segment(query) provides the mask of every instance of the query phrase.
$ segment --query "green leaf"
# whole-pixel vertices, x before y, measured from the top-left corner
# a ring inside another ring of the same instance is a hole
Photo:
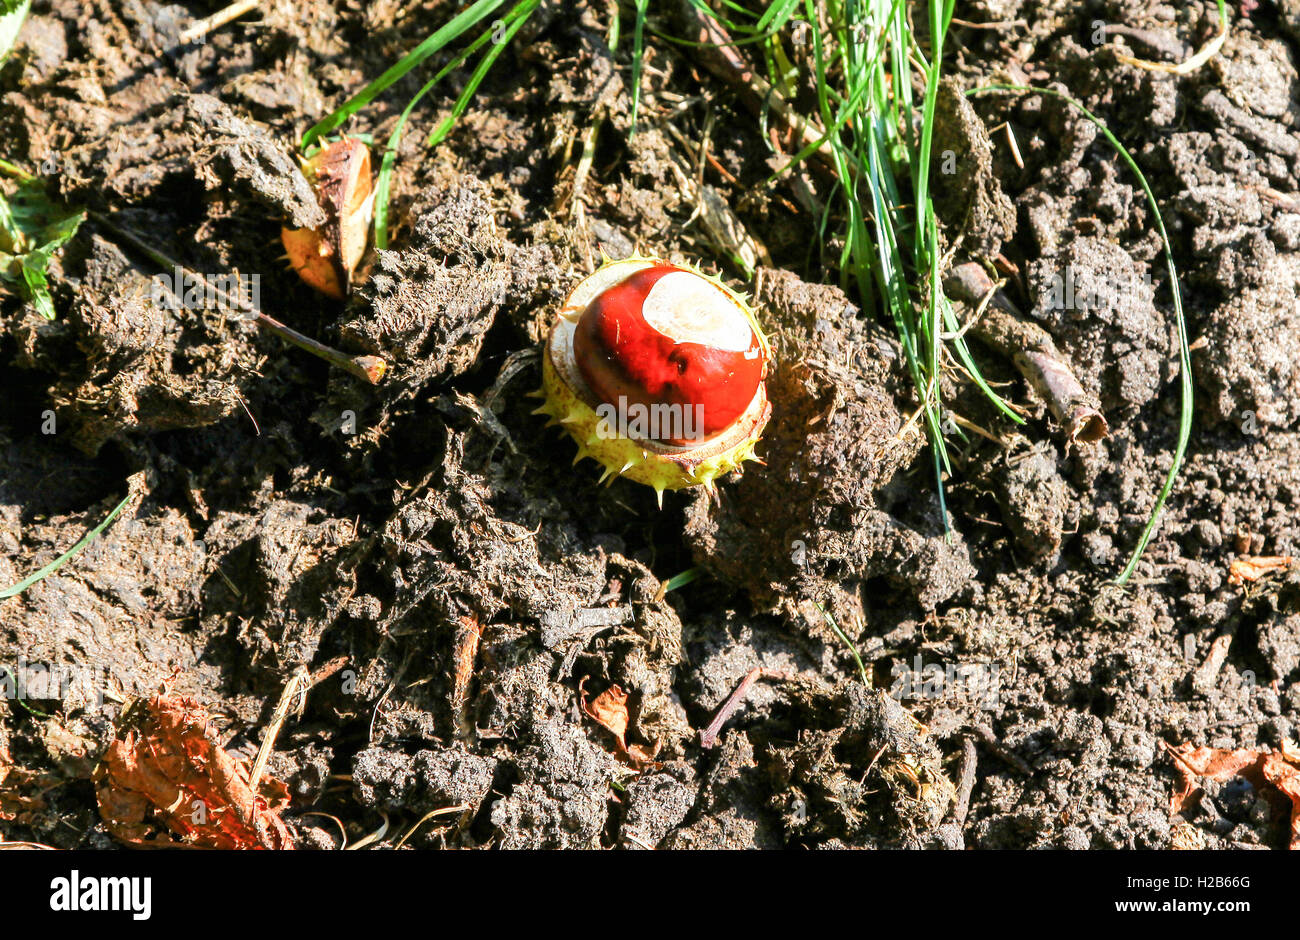
[[[30,5],[30,0],[0,0],[0,60],[6,58],[16,42],[19,33],[28,13]]]
[[[55,312],[46,275],[51,258],[78,230],[86,215],[80,211],[71,212],[49,200],[39,182],[24,181],[13,195],[7,198],[0,192],[0,277],[18,284],[23,294],[46,320],[54,320]]]

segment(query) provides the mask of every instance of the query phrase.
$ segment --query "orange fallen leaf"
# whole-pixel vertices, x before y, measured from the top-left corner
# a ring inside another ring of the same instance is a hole
[[[581,706],[584,713],[615,736],[617,756],[638,770],[653,769],[661,765],[653,759],[659,750],[657,745],[649,752],[635,744],[629,746],[626,742],[626,735],[629,724],[629,715],[627,704],[629,696],[615,683],[588,703],[586,692],[580,684]]]
[[[1176,747],[1166,744],[1166,749],[1174,759],[1182,777],[1182,788],[1171,796],[1170,814],[1178,814],[1188,807],[1198,791],[1196,777],[1203,777],[1217,781],[1224,781],[1236,776],[1242,777],[1258,788],[1269,784],[1290,801],[1290,849],[1300,850],[1300,747],[1284,744],[1279,750],[1265,751],[1253,749],[1226,750],[1182,744]]]
[[[478,621],[472,617],[462,616],[456,634],[453,653],[453,685],[451,699],[453,707],[459,711],[467,702],[470,683],[473,677],[475,661],[480,644],[482,631]]]
[[[360,140],[345,138],[322,148],[310,159],[303,162],[303,171],[326,215],[326,224],[317,230],[282,228],[282,241],[291,264],[305,283],[322,293],[338,300],[346,299],[354,273],[365,251],[370,223],[373,217],[375,195],[371,176],[369,148]]]
[[[1295,761],[1297,756],[1293,754],[1290,760],[1276,752],[1266,756],[1262,766],[1262,771],[1265,778],[1291,801],[1292,806],[1290,823],[1291,827],[1289,846],[1293,850],[1300,850],[1300,766]]]
[[[249,782],[247,764],[230,756],[216,741],[209,727],[209,715],[199,703],[187,697],[158,695],[134,702],[123,715],[118,738],[109,746],[94,773],[100,813],[111,834],[125,843],[143,847],[178,845],[227,849],[292,849],[293,836],[279,814],[289,805],[288,788],[280,781],[264,778],[255,794]]]
[[[11,822],[21,825],[31,824],[47,806],[43,794],[61,782],[55,775],[37,772],[15,765],[6,749],[0,746],[0,822]]]
[[[1229,572],[1229,581],[1237,585],[1247,581],[1255,581],[1269,573],[1286,570],[1296,562],[1292,556],[1240,556],[1231,562]]]

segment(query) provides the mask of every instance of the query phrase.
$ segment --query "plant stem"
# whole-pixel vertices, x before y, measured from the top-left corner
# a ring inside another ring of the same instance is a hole
[[[100,213],[91,211],[91,217],[129,243],[165,269],[176,269],[200,283],[215,296],[246,313],[259,327],[347,372],[373,385],[378,383],[387,372],[387,362],[380,357],[368,355],[351,356],[304,335],[252,306],[239,297],[232,297],[210,283],[201,275],[186,268],[153,247],[131,231],[122,227]]]
[[[187,28],[180,34],[179,41],[180,45],[184,46],[204,36],[209,32],[216,29],[253,10],[259,5],[260,0],[238,0],[238,1],[207,17],[197,21]]]

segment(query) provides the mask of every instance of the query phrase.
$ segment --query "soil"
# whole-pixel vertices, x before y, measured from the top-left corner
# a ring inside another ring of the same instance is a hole
[[[1009,297],[1047,329],[1111,424],[1108,439],[1071,448],[1012,363],[972,341],[983,374],[1028,418],[1015,426],[953,368],[942,392],[966,430],[953,440],[946,535],[929,450],[894,327],[870,301],[844,293],[814,211],[831,186],[815,165],[770,185],[791,142],[761,125],[684,47],[649,36],[634,135],[627,42],[610,54],[608,4],[544,2],[442,145],[423,146],[467,72],[417,106],[395,167],[392,249],[372,255],[346,304],[316,296],[275,258],[282,224],[313,225],[320,210],[292,161],[297,136],[447,18],[450,3],[280,1],[178,49],[177,30],[221,4],[36,0],[17,53],[0,71],[0,135],[8,161],[44,172],[57,197],[94,213],[54,265],[54,322],[9,292],[0,306],[0,585],[14,584],[70,547],[129,491],[129,508],[73,562],[0,606],[0,664],[72,677],[0,706],[0,759],[54,777],[42,812],[0,825],[2,836],[64,847],[112,847],[90,777],[128,697],[167,688],[204,704],[227,750],[249,756],[293,673],[347,658],[283,727],[267,770],[289,784],[288,822],[300,847],[334,848],[381,828],[408,848],[1023,847],[1284,847],[1288,828],[1264,793],[1211,783],[1195,810],[1170,816],[1179,774],[1164,745],[1271,747],[1295,740],[1300,714],[1300,570],[1238,585],[1227,574],[1237,554],[1300,556],[1300,18],[1293,3],[1244,3],[1219,54],[1185,77],[1133,67],[1116,55],[1179,59],[1214,35],[1214,4],[1000,0],[959,3],[953,33],[934,158],[943,238],[957,260],[999,260]],[[568,288],[601,258],[637,251],[702,265],[753,296],[776,351],[761,458],[708,492],[655,493],[626,480],[601,488],[592,464],[534,415],[540,343]],[[1176,445],[1179,371],[1172,302],[1154,219],[1136,179],[1092,124],[1049,96],[957,95],[988,82],[1045,85],[1078,97],[1130,148],[1162,207],[1183,287],[1197,406],[1187,465],[1132,582],[1112,584],[1144,527]],[[124,228],[192,271],[260,275],[261,308],[307,336],[389,361],[389,377],[373,388],[223,310],[167,309],[151,292],[161,267],[120,234]],[[581,704],[614,685],[630,695],[627,743],[653,759],[633,763]],[[422,79],[412,74],[362,113],[351,128],[383,141]],[[763,670],[709,749],[699,733],[752,670]],[[928,680],[941,671],[993,678],[992,688]],[[590,173],[578,171],[585,135],[600,121]],[[751,280],[731,260],[741,244],[761,263]],[[1052,302],[1067,273],[1080,302]],[[1096,22],[1132,27],[1094,42]],[[677,33],[675,4],[652,21]],[[945,150],[958,154],[953,180],[939,170]]]

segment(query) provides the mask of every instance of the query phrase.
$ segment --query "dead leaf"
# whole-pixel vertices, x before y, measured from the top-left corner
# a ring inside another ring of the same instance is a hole
[[[1230,565],[1229,576],[1229,581],[1237,585],[1247,581],[1255,581],[1269,573],[1286,570],[1296,562],[1292,556],[1242,556],[1233,560]]]
[[[1298,755],[1292,755],[1289,761],[1282,752],[1275,752],[1266,756],[1262,765],[1262,771],[1265,778],[1291,801],[1290,834],[1290,849],[1295,850],[1300,849],[1300,765],[1294,762]]]
[[[10,822],[20,825],[28,825],[37,820],[39,816],[47,807],[44,797],[45,792],[59,785],[61,781],[56,775],[29,770],[15,765],[6,749],[0,746],[0,822]]]
[[[584,692],[582,706],[585,713],[612,733],[617,739],[620,746],[625,747],[625,737],[629,722],[627,705],[628,695],[616,684],[611,686],[588,704]]]
[[[196,701],[186,697],[158,695],[134,702],[124,714],[116,739],[107,749],[94,773],[100,813],[112,835],[128,844],[145,847],[176,845],[228,849],[292,849],[293,835],[279,815],[289,804],[288,788],[280,781],[264,778],[256,794],[249,784],[247,764],[230,756],[216,741],[210,730],[208,712]]]
[[[481,638],[481,627],[473,617],[465,616],[460,618],[460,625],[457,629],[453,651],[453,685],[451,702],[454,709],[461,710],[467,702],[470,684],[473,677],[475,662]]]
[[[1193,748],[1188,743],[1176,747],[1165,744],[1166,749],[1174,759],[1182,776],[1182,788],[1171,796],[1170,814],[1182,813],[1198,795],[1197,776],[1223,782],[1238,775],[1258,788],[1269,784],[1290,801],[1290,849],[1300,849],[1300,747],[1285,744],[1275,752],[1250,749],[1225,750],[1206,747]]]
[[[658,745],[648,752],[637,744],[629,746],[626,742],[626,735],[629,724],[629,714],[627,706],[629,696],[615,683],[589,703],[584,689],[580,685],[581,706],[584,713],[614,735],[616,742],[616,756],[638,770],[654,769],[661,766],[654,758],[658,751]]]

